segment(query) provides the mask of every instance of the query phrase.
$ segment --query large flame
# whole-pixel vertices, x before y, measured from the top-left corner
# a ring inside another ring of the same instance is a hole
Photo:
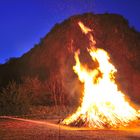
[[[87,50],[93,61],[93,62],[98,63],[98,65],[94,70],[90,69],[81,63],[79,58],[80,52],[79,50],[75,52],[75,57],[76,65],[72,67],[74,71],[78,76],[79,80],[84,84],[84,88],[82,101],[80,107],[78,107],[77,111],[69,117],[63,120],[62,124],[79,126],[80,125],[94,128],[115,127],[125,126],[129,124],[129,122],[136,120],[137,120],[138,116],[138,111],[133,107],[132,107],[126,99],[124,94],[120,91],[119,91],[116,83],[115,82],[115,78],[114,73],[117,72],[117,71],[113,64],[110,63],[110,58],[108,54],[105,50],[99,48],[95,48],[96,42],[93,38],[92,34],[92,30],[84,25],[81,21],[78,24],[82,31],[89,39],[90,44],[88,49]]]

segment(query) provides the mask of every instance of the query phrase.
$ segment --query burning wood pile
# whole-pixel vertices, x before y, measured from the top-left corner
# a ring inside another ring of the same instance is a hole
[[[115,75],[114,75],[117,71],[113,64],[110,62],[110,58],[107,52],[104,50],[96,47],[96,42],[93,37],[92,34],[92,30],[84,25],[81,21],[78,24],[82,32],[88,37],[89,41],[89,46],[87,50],[93,62],[97,64],[95,68],[94,69],[90,69],[87,65],[83,65],[80,61],[80,50],[75,51],[75,59],[76,63],[73,67],[74,72],[78,75],[80,82],[84,84],[84,90],[82,96],[82,100],[81,104],[76,111],[76,112],[71,115],[62,121],[61,124],[65,125],[76,126],[81,127],[82,126],[94,128],[104,128],[106,127],[111,128],[115,128],[128,126],[130,122],[137,120],[139,116],[139,112],[134,105],[127,100],[124,94],[120,90],[119,92],[117,84],[115,81]]]

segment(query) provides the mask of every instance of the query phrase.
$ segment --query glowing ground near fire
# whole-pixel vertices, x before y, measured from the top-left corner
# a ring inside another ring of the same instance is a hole
[[[2,117],[4,118],[0,118],[0,139],[3,140],[23,140],[27,139],[32,140],[89,140],[93,139],[100,140],[139,140],[140,138],[140,126],[136,125],[140,122],[136,122],[136,124],[131,127],[123,129],[119,129],[115,130],[110,129],[98,130],[86,128],[78,128],[66,126],[64,126],[56,124],[56,122],[59,120],[32,120],[20,118],[6,117]]]
[[[132,122],[138,119],[139,117],[139,112],[130,101],[127,100],[125,96],[122,92],[118,90],[117,84],[115,81],[115,77],[114,75],[117,71],[113,64],[110,62],[110,58],[108,54],[105,50],[97,48],[96,47],[96,42],[93,37],[91,31],[92,33],[92,30],[84,25],[81,21],[78,24],[82,32],[86,35],[89,40],[89,46],[87,50],[93,62],[96,63],[96,67],[94,69],[90,69],[87,65],[81,63],[79,58],[80,52],[79,50],[75,52],[75,59],[76,63],[73,67],[74,72],[78,75],[80,82],[84,84],[84,90],[82,96],[82,101],[76,112],[65,119],[61,122],[61,124],[66,125],[85,127],[96,128],[113,128],[126,127]]]

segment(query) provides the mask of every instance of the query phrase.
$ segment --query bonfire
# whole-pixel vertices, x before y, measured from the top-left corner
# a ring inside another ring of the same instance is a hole
[[[88,37],[89,41],[89,46],[87,50],[93,62],[98,64],[96,68],[94,69],[90,69],[86,66],[81,63],[79,57],[80,53],[80,49],[75,52],[75,59],[76,63],[73,67],[74,72],[76,73],[80,81],[84,85],[84,89],[82,95],[82,100],[80,106],[77,108],[76,112],[71,115],[65,119],[61,122],[63,125],[78,126],[83,126],[93,128],[106,128],[104,127],[117,128],[123,126],[128,126],[130,122],[137,120],[139,115],[139,111],[127,100],[125,94],[120,91],[115,80],[115,74],[117,70],[114,65],[110,62],[110,58],[108,53],[104,50],[96,47],[96,41],[94,40],[92,30],[84,25],[81,21],[78,24],[82,32]]]

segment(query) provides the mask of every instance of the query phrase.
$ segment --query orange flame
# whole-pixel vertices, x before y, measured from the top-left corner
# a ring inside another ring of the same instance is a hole
[[[95,47],[96,42],[93,38],[92,33],[91,35],[92,30],[84,25],[82,22],[78,22],[79,26],[84,34],[89,37],[90,45],[87,51],[88,51],[90,56],[93,61],[94,62],[98,62],[98,65],[99,64],[97,68],[92,70],[82,65],[79,58],[80,52],[79,50],[75,52],[75,57],[76,65],[72,67],[74,71],[78,76],[79,80],[84,84],[83,98],[80,107],[78,107],[77,111],[69,117],[63,120],[62,124],[69,125],[78,125],[82,123],[82,125],[89,127],[96,128],[104,128],[105,126],[112,127],[126,126],[130,122],[138,119],[138,111],[130,105],[128,101],[125,99],[125,95],[120,91],[119,91],[116,83],[115,82],[115,78],[114,73],[117,72],[116,67],[115,69],[114,65],[109,62],[110,58],[108,54],[105,50],[98,48]]]

